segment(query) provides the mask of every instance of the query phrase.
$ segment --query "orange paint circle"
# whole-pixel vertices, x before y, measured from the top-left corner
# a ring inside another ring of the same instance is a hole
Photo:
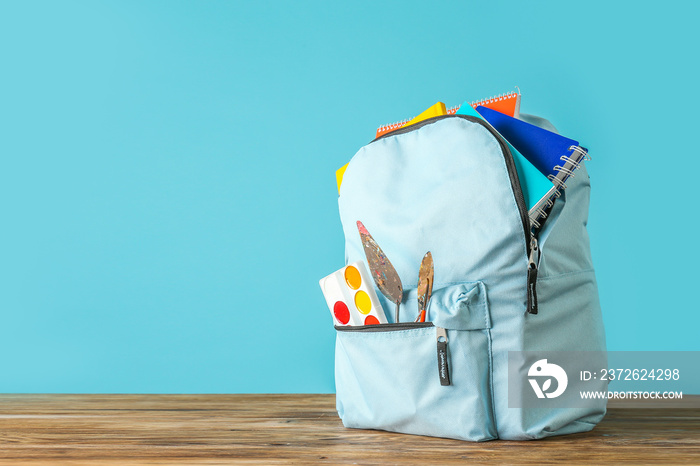
[[[362,281],[360,273],[354,266],[348,266],[345,271],[345,279],[347,284],[351,289],[356,290],[361,286]]]
[[[358,310],[363,314],[368,314],[371,310],[372,306],[370,298],[368,294],[365,291],[361,290],[355,294],[355,304]]]
[[[374,316],[373,315],[369,315],[365,318],[364,325],[375,325],[380,324],[379,320]]]

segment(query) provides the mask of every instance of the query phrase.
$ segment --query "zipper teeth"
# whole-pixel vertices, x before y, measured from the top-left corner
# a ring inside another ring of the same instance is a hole
[[[517,173],[513,156],[506,142],[501,135],[482,119],[468,115],[448,115],[450,114],[432,117],[405,128],[399,128],[374,139],[372,142],[391,136],[407,133],[418,129],[424,126],[446,118],[461,118],[481,125],[489,131],[496,139],[500,144],[504,157],[511,184],[512,191],[515,197],[524,231],[525,244],[526,250],[526,258],[530,256],[530,221],[521,185]]]
[[[409,323],[403,322],[405,323],[395,323],[354,326],[335,326],[335,329],[339,331],[355,332],[382,332],[406,330],[421,328],[426,328],[435,326],[432,322],[428,322],[422,323],[423,322],[415,323],[411,322]]]
[[[396,129],[382,135],[369,142],[374,142],[381,139],[391,136],[408,133],[409,132],[420,128],[426,125],[445,118],[450,117],[461,116],[459,115],[440,115],[428,118],[419,122],[414,124],[407,127],[400,127]],[[462,115],[462,117],[467,117],[466,115]]]
[[[503,151],[507,169],[509,174],[512,190],[515,197],[524,231],[524,235],[526,250],[526,256],[529,258],[531,250],[530,240],[531,234],[531,226],[527,208],[525,204],[525,200],[524,196],[515,165],[514,158],[504,138],[488,125],[484,124],[480,119],[476,119],[494,135],[499,142]]]

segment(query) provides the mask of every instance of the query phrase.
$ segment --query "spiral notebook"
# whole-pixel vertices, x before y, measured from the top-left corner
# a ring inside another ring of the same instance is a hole
[[[566,182],[568,178],[574,176],[574,171],[580,167],[584,160],[588,160],[587,149],[580,146],[578,141],[568,138],[526,122],[482,106],[478,106],[476,111],[509,142],[527,160],[552,183],[552,188],[529,209],[530,220],[533,226],[538,229],[541,221],[547,216],[548,208],[552,206],[555,198],[560,196],[561,190],[566,188]]]
[[[381,126],[377,129],[375,137],[376,138],[402,127],[408,126],[434,116],[450,114],[454,114],[462,107],[466,104],[475,109],[478,106],[483,106],[511,116],[517,118],[519,117],[521,95],[519,91],[517,92],[510,92],[478,101],[469,103],[465,102],[462,106],[453,107],[449,109],[445,109],[445,104],[441,102],[435,104],[416,117],[411,119],[403,120],[390,124]]]
[[[471,107],[475,109],[480,106],[488,108],[510,116],[519,119],[521,95],[518,89],[518,92],[511,92],[475,102],[470,102]]]

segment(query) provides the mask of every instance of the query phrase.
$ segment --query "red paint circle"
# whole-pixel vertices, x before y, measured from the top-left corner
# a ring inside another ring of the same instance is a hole
[[[379,320],[374,316],[372,315],[370,315],[365,318],[364,325],[373,325],[380,324]]]
[[[345,303],[341,301],[337,301],[334,306],[334,316],[342,325],[346,325],[350,319],[350,315],[348,307]]]

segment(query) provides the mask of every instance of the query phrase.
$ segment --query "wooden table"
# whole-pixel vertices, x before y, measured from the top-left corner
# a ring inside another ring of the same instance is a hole
[[[495,464],[545,464],[560,461],[600,465],[633,464],[700,464],[700,396],[686,397],[681,406],[671,409],[634,409],[624,403],[611,402],[606,419],[593,432],[552,438],[534,442],[497,441],[473,443],[368,430],[345,429],[336,415],[333,395],[0,395],[0,464],[68,464],[72,465],[181,464],[385,464],[418,463],[425,465],[490,463]]]

